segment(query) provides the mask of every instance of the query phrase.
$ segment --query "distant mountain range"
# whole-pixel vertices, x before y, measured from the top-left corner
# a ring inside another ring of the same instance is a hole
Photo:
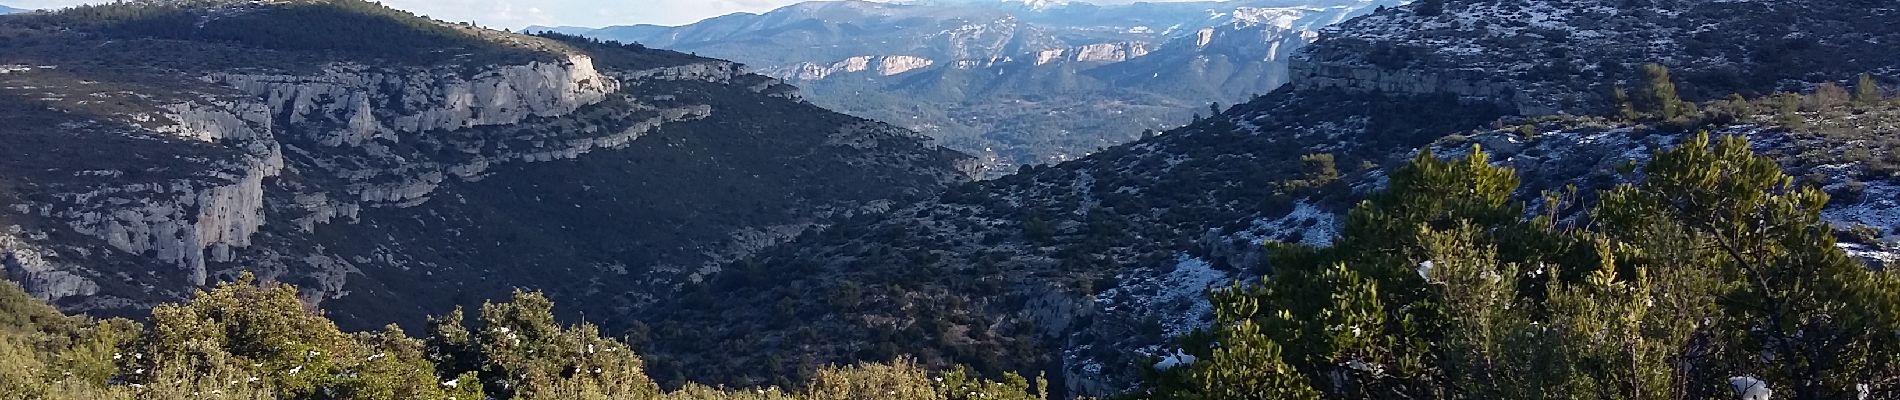
[[[947,146],[984,156],[1003,166],[1063,161],[1140,137],[1145,129],[1163,130],[1189,122],[1196,113],[1207,114],[1211,103],[1234,104],[1287,83],[1287,57],[1313,40],[1320,29],[1401,0],[1254,0],[1106,5],[1059,1],[914,0],[895,4],[858,1],[824,1],[800,3],[762,14],[737,13],[678,27],[640,25],[599,28],[530,28],[622,41],[734,60],[808,89],[810,101],[829,108],[910,128],[942,139]]]
[[[10,7],[5,5],[0,5],[0,15],[24,12],[29,10]]]

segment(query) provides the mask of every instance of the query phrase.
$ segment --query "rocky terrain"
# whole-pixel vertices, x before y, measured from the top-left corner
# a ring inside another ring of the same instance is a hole
[[[1288,61],[1324,27],[1399,1],[1381,0],[1240,0],[1096,5],[1084,2],[913,1],[893,4],[858,1],[819,1],[797,4],[763,14],[734,14],[680,27],[537,28],[625,41],[734,60],[756,67],[762,73],[806,87],[814,104],[907,127],[942,139],[946,145],[988,158],[1008,172],[1021,165],[1066,161],[1106,147],[1140,138],[1144,130],[1163,130],[1189,122],[1193,115],[1209,115],[1209,103],[1234,104],[1288,83]]]
[[[407,323],[524,288],[540,289],[570,305],[564,316],[631,314],[682,286],[718,274],[721,265],[839,217],[881,211],[977,175],[973,160],[904,129],[831,112],[801,101],[796,88],[726,61],[570,37],[521,36],[428,20],[372,3],[328,0],[267,3],[225,2],[128,3],[0,18],[0,128],[0,224],[0,254],[6,277],[65,310],[100,314],[133,314],[245,271],[301,286],[304,300],[351,328]]]
[[[298,297],[350,329],[405,323],[528,288],[546,291],[562,319],[596,323],[639,349],[649,373],[664,383],[792,384],[827,364],[913,355],[926,367],[968,364],[982,373],[1046,372],[1060,395],[1106,395],[1133,388],[1149,370],[1185,363],[1173,343],[1209,322],[1205,290],[1262,275],[1265,241],[1328,244],[1348,207],[1385,185],[1387,172],[1425,150],[1453,157],[1477,144],[1520,172],[1525,199],[1570,186],[1588,190],[1638,179],[1632,166],[1698,128],[1747,137],[1802,181],[1835,195],[1825,211],[1851,253],[1877,269],[1897,260],[1900,105],[1889,99],[1900,78],[1894,7],[1879,1],[1714,0],[1558,1],[1433,0],[1366,10],[1366,17],[1282,26],[1307,14],[1225,13],[1211,18],[1267,22],[1164,34],[1168,41],[1097,46],[1102,38],[1148,35],[1118,24],[1161,27],[1208,3],[1092,7],[1078,3],[1020,2],[960,8],[951,18],[995,17],[1020,24],[998,47],[985,62],[961,68],[936,55],[842,52],[833,61],[775,74],[807,74],[810,85],[865,75],[939,92],[999,71],[996,88],[1143,86],[1111,79],[1193,64],[1224,72],[1238,86],[1283,78],[1289,84],[1180,128],[1064,162],[974,183],[986,164],[905,128],[832,112],[802,100],[797,88],[729,61],[564,35],[526,36],[443,23],[354,0],[116,4],[0,18],[0,147],[0,260],[6,277],[68,312],[130,316],[245,272],[304,288]],[[865,25],[816,23],[783,14],[733,16],[670,32],[699,35],[763,35],[776,40],[866,38]],[[939,31],[912,8],[858,3],[816,3],[803,6],[889,17]],[[1090,35],[1032,36],[1035,21],[1056,18],[1104,28]],[[1650,62],[1668,66],[1685,104],[1660,101]],[[1216,61],[1257,57],[1260,50],[1283,55],[1286,73]],[[1023,52],[1044,39],[1082,45]],[[1143,91],[1228,89],[1180,83]],[[1262,47],[1257,37],[1311,42]]]
[[[1325,244],[1336,230],[1344,210],[1383,184],[1384,172],[1429,147],[1451,156],[1479,143],[1524,174],[1526,199],[1574,183],[1589,189],[1632,179],[1620,171],[1694,127],[1668,123],[1632,123],[1573,116],[1611,114],[1616,86],[1638,91],[1648,62],[1672,66],[1684,97],[1701,102],[1737,93],[1753,97],[1785,90],[1813,95],[1727,113],[1729,119],[1699,120],[1707,129],[1754,138],[1759,150],[1780,156],[1790,171],[1837,193],[1826,215],[1853,239],[1847,246],[1875,266],[1890,261],[1896,203],[1878,195],[1894,184],[1891,141],[1879,139],[1892,130],[1891,112],[1846,108],[1833,98],[1859,74],[1869,74],[1886,95],[1896,83],[1893,29],[1878,24],[1900,11],[1871,2],[1727,1],[1529,2],[1446,0],[1388,9],[1326,29],[1290,66],[1292,85],[1189,126],[1073,161],[950,189],[935,202],[896,209],[883,218],[853,220],[744,260],[702,292],[754,294],[736,297],[686,296],[651,326],[655,368],[695,378],[746,380],[833,361],[878,358],[897,351],[1002,370],[1046,370],[1074,395],[1124,391],[1171,351],[1171,340],[1206,323],[1208,307],[1201,291],[1263,273],[1262,240]],[[751,358],[707,357],[709,351],[751,346],[777,349]]]
[[[1409,93],[1452,93],[1475,99],[1488,99],[1527,115],[1603,109],[1610,87],[1641,73],[1625,60],[1646,60],[1672,67],[1692,97],[1713,98],[1736,92],[1751,96],[1780,91],[1800,91],[1818,82],[1865,72],[1892,77],[1899,60],[1887,54],[1867,53],[1892,41],[1898,33],[1880,26],[1884,17],[1895,12],[1891,4],[1875,1],[1834,2],[1659,0],[1638,2],[1590,1],[1448,2],[1422,13],[1382,13],[1331,28],[1314,51],[1301,55],[1292,73],[1302,89],[1331,87]]]

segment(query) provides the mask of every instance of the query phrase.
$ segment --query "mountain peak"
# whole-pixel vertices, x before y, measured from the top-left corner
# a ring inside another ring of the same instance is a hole
[[[1023,9],[1038,11],[1066,6],[1076,3],[1069,0],[900,0],[892,3],[905,4],[928,5],[953,5],[968,6],[973,5]]]

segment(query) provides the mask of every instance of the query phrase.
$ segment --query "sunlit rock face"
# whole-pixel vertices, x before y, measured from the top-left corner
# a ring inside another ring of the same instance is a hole
[[[313,76],[216,74],[205,79],[229,86],[263,99],[274,115],[286,115],[285,125],[300,126],[319,124],[338,125],[344,128],[311,133],[316,141],[329,146],[358,145],[377,136],[517,123],[529,117],[557,117],[603,100],[618,89],[618,82],[603,75],[586,55],[571,55],[561,62],[534,62],[523,65],[500,66],[471,76],[462,76],[452,69],[389,70],[351,64],[338,64],[325,69],[323,74]]]

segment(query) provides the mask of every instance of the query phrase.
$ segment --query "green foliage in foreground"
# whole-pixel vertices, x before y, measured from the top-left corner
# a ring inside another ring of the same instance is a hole
[[[1273,244],[1272,274],[1260,283],[1215,292],[1217,330],[1188,347],[1200,362],[1160,373],[1149,396],[1160,399],[1276,399],[1325,398],[1380,399],[1735,399],[1731,378],[1758,379],[1780,399],[1897,398],[1900,384],[1900,275],[1867,269],[1836,247],[1831,228],[1818,217],[1827,195],[1797,186],[1769,159],[1752,154],[1745,140],[1731,137],[1713,141],[1704,133],[1654,157],[1640,183],[1598,193],[1598,203],[1574,222],[1558,222],[1574,205],[1575,194],[1549,196],[1538,217],[1526,218],[1526,206],[1510,199],[1518,183],[1514,171],[1490,166],[1483,152],[1448,162],[1426,153],[1392,176],[1390,189],[1353,209],[1340,238],[1328,249]]]
[[[474,327],[465,326],[461,310],[433,319],[427,337],[418,339],[393,326],[377,332],[344,333],[324,316],[306,310],[289,284],[260,284],[248,276],[199,293],[191,302],[157,307],[147,327],[121,319],[101,321],[62,315],[11,284],[0,284],[0,399],[398,399],[402,400],[505,399],[621,400],[658,399],[707,400],[750,399],[852,400],[859,399],[939,400],[993,399],[1028,400],[1045,398],[1026,380],[1012,374],[1000,382],[973,378],[961,369],[934,375],[910,360],[824,369],[803,388],[732,390],[696,385],[665,393],[645,375],[640,358],[623,342],[601,336],[594,325],[559,325],[552,316],[553,303],[538,293],[517,293],[511,302],[484,304]]]

